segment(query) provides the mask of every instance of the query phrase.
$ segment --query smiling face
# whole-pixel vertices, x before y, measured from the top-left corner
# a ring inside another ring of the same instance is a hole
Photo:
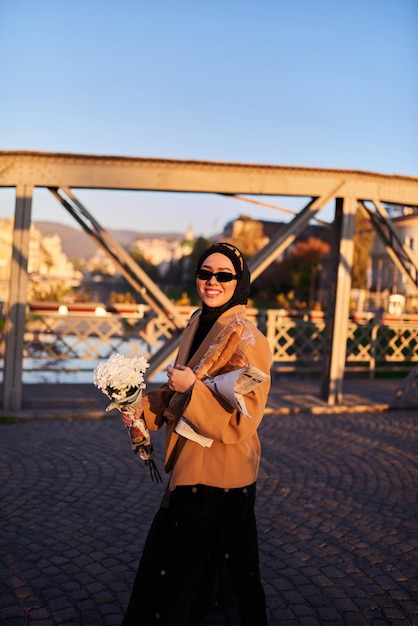
[[[230,300],[234,292],[237,285],[237,280],[236,278],[228,282],[218,282],[213,275],[209,280],[205,280],[197,278],[196,281],[197,291],[202,301],[206,306],[214,308],[220,307]],[[213,273],[220,272],[229,272],[234,276],[236,273],[232,261],[227,257],[220,253],[216,252],[207,257],[199,269],[207,270]]]

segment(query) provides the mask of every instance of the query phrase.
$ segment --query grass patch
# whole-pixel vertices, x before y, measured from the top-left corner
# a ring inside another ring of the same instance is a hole
[[[12,417],[3,416],[2,418],[0,415],[0,424],[11,424],[16,422],[16,419]]]

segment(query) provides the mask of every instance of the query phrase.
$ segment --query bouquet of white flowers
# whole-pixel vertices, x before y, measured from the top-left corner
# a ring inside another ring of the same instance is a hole
[[[96,367],[94,371],[94,385],[113,401],[107,406],[106,411],[116,409],[130,418],[130,422],[127,426],[132,445],[132,451],[149,467],[152,481],[163,482],[152,456],[153,449],[149,432],[144,419],[138,413],[142,405],[142,391],[145,387],[144,374],[149,365],[145,357],[135,357],[129,358],[119,354],[113,354],[110,358]]]

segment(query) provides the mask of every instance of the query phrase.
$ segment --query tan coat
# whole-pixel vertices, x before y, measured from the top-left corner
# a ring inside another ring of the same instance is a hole
[[[202,484],[215,487],[228,488],[244,487],[256,481],[259,469],[261,449],[257,429],[263,417],[270,386],[269,380],[259,385],[256,389],[245,396],[246,405],[251,418],[243,416],[213,392],[201,380],[196,380],[183,413],[184,417],[202,434],[214,440],[212,447],[204,447],[177,434],[174,430],[176,424],[175,420],[166,421],[163,414],[172,395],[166,384],[148,393],[144,398],[144,416],[150,430],[156,430],[166,422],[166,453],[165,466],[167,472],[171,470],[170,489],[183,485]],[[246,331],[251,329],[252,341],[243,340],[240,347],[251,364],[269,375],[272,361],[270,347],[265,337],[246,317],[245,305],[237,305],[220,316],[190,361],[186,362],[194,335],[198,325],[199,313],[193,316],[184,332],[175,364],[188,365],[193,369],[201,360],[208,348],[216,342],[216,338],[225,327],[230,325],[238,318],[246,320]]]

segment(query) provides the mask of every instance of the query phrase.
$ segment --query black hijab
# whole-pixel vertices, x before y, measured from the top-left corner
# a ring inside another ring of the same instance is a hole
[[[232,262],[237,278],[237,283],[233,294],[229,301],[219,307],[209,307],[203,304],[198,327],[190,349],[189,359],[192,357],[220,315],[234,306],[247,303],[250,292],[250,274],[248,266],[240,251],[234,245],[227,243],[221,242],[212,245],[203,252],[198,261],[196,269],[200,269],[207,257],[215,253],[220,253],[227,257]]]

